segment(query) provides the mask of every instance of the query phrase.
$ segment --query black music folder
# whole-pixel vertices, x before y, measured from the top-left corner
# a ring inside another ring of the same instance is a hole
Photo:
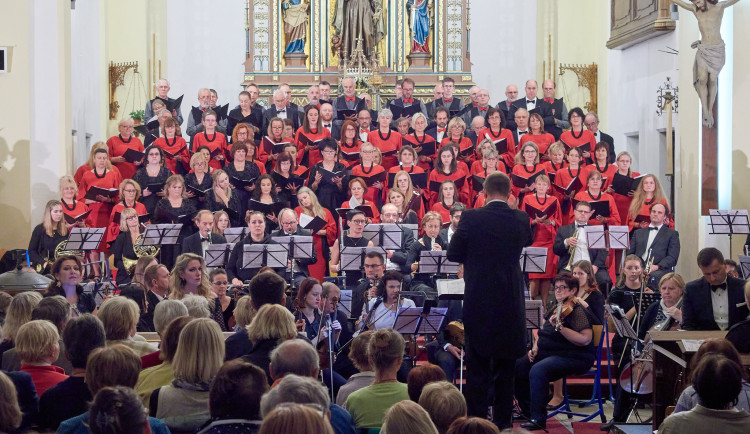
[[[576,192],[580,190],[583,186],[581,181],[579,177],[575,177],[568,185],[567,187],[561,187],[557,184],[553,184],[553,187],[561,194],[565,196],[569,196],[571,192]]]
[[[138,162],[142,160],[145,156],[145,154],[146,153],[135,150],[128,148],[122,156],[124,157],[127,162],[132,163]]]
[[[641,180],[644,175],[634,178],[627,176],[622,175],[616,172],[613,177],[611,185],[615,193],[625,196],[628,196],[630,192],[634,192],[637,188]]]
[[[528,186],[534,183],[537,177],[545,173],[545,169],[542,169],[537,172],[527,177],[525,177],[515,174],[511,174],[511,177],[513,185],[519,188],[523,188]]]
[[[261,144],[266,153],[273,155],[276,155],[284,151],[282,150],[291,142],[274,143],[268,136],[264,136]]]
[[[524,210],[530,217],[535,218],[546,218],[550,217],[554,214],[557,209],[557,203],[556,201],[546,207],[542,208],[541,209],[528,203],[525,203]]]
[[[109,189],[102,188],[97,186],[91,186],[84,197],[84,199],[87,199],[99,202],[96,197],[99,195],[111,198],[117,197],[119,193],[119,189],[115,188]]]
[[[429,187],[430,191],[437,192],[435,193],[439,192],[442,182],[432,181],[429,182]],[[455,183],[457,190],[459,190],[464,186],[466,179],[467,178],[461,178],[457,180],[451,180]],[[458,194],[458,191],[456,191],[456,194]]]
[[[275,202],[271,204],[263,203],[254,199],[250,199],[248,202],[248,210],[255,211],[259,211],[266,215],[270,214],[275,215],[285,207],[284,202]]]

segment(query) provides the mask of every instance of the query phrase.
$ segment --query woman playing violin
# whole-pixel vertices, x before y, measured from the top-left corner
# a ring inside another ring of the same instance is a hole
[[[385,328],[391,328],[395,325],[396,316],[400,308],[410,308],[415,307],[415,303],[410,299],[399,297],[403,276],[399,271],[390,270],[385,272],[377,287],[377,297],[369,302],[368,310],[371,311],[368,323],[373,331],[375,331]]]
[[[531,421],[520,425],[526,429],[538,429],[546,427],[546,405],[549,382],[557,380],[569,375],[575,375],[585,373],[593,363],[595,354],[592,326],[581,304],[576,302],[580,282],[568,273],[556,275],[552,282],[558,306],[547,316],[532,349],[527,354],[516,361],[515,378],[515,395],[523,414]]]

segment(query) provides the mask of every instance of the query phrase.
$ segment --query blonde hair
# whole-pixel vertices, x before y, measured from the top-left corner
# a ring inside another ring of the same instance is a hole
[[[386,369],[392,366],[398,360],[403,360],[405,344],[403,337],[392,329],[388,328],[379,330],[375,332],[370,341],[368,351],[371,362],[376,371]]]
[[[120,213],[120,223],[119,227],[120,231],[125,232],[129,231],[127,224],[127,219],[132,216],[137,216],[137,211],[133,208],[123,208]]]
[[[421,118],[424,118],[425,122],[427,122],[429,125],[429,122],[424,114],[420,112],[416,112],[412,117],[411,122],[411,127],[416,130],[415,125],[416,125],[416,121]]]
[[[653,198],[651,203],[666,203],[664,194],[658,178],[652,174],[648,174],[642,177],[634,193],[629,210],[629,216],[634,220],[640,212],[641,208],[646,203],[646,193],[643,187],[644,181],[648,178],[654,179],[655,187],[653,194]],[[669,213],[669,209],[667,209],[667,213]]]
[[[66,186],[71,185],[74,187],[76,196],[78,193],[78,188],[77,184],[72,176],[68,175],[63,175],[59,180],[59,192],[62,196],[62,191]]]
[[[182,198],[186,198],[186,191],[184,178],[180,175],[172,175],[166,180],[165,185],[163,191],[165,199],[168,197],[168,191],[171,186],[177,182],[181,183],[183,187]]]
[[[100,307],[97,315],[104,325],[106,339],[110,341],[127,339],[130,335],[131,331],[134,330],[139,318],[139,308],[136,302],[126,297],[114,297],[104,301]]]
[[[335,434],[328,419],[322,415],[319,411],[303,404],[289,403],[285,403],[282,405],[278,406],[263,418],[263,423],[259,432],[261,434],[286,434],[290,433],[301,434]]]
[[[519,165],[525,165],[525,160],[523,155],[524,151],[527,147],[532,147],[536,151],[536,155],[534,160],[534,164],[539,164],[540,160],[539,151],[538,146],[533,142],[529,141],[529,142],[524,143],[516,154],[514,160],[515,164]]]
[[[411,434],[415,433],[426,434],[438,434],[438,431],[430,416],[427,411],[418,404],[412,401],[404,400],[397,403],[390,407],[385,414],[382,427],[380,432],[384,434]]]
[[[565,146],[562,142],[558,141],[551,144],[548,148],[547,152],[550,156],[551,155],[556,152],[559,152],[563,154],[564,157],[565,153]]]
[[[223,233],[219,232],[218,224],[221,217],[222,216],[226,216],[227,218],[227,228],[231,227],[231,222],[229,218],[228,213],[225,212],[227,211],[220,210],[215,212],[214,213],[214,223],[212,228],[212,232],[216,234],[223,235]]]
[[[186,295],[184,291],[185,281],[181,278],[180,273],[184,273],[188,265],[191,261],[196,260],[200,262],[200,266],[203,271],[200,285],[198,286],[196,294],[211,299],[215,298],[207,275],[205,271],[205,262],[203,258],[193,253],[184,253],[177,257],[175,264],[170,274],[170,287],[169,298],[180,300]]]
[[[18,294],[12,299],[8,307],[2,331],[5,340],[13,340],[20,327],[24,324],[31,320],[32,312],[42,299],[42,295],[38,292],[32,291],[27,291]]]
[[[439,432],[445,433],[453,421],[459,418],[467,415],[467,404],[461,392],[452,384],[446,381],[436,381],[425,385],[419,398],[418,404],[425,409],[436,426]]]
[[[463,137],[464,133],[466,129],[466,124],[462,118],[458,117],[453,117],[449,122],[447,126],[448,132],[450,132],[452,128],[456,125],[460,125],[463,129],[461,136]],[[450,133],[447,137],[451,137]]]
[[[22,413],[19,406],[17,396],[17,392],[13,382],[6,374],[0,372],[0,432],[10,432],[19,427],[22,420]]]
[[[368,356],[368,348],[374,332],[372,330],[363,332],[353,339],[351,345],[348,357],[360,372],[371,371],[374,369]]]
[[[62,203],[58,200],[51,200],[47,202],[45,208],[42,223],[46,234],[51,237],[56,233],[62,236],[66,236],[68,232],[67,224],[65,224],[65,220],[64,215],[59,222],[56,223],[52,221],[51,212],[54,207],[59,206],[62,208]]]
[[[186,294],[182,299],[177,301],[182,302],[186,308],[190,317],[197,318],[208,318],[211,316],[211,312],[209,302],[207,298],[194,294]]]
[[[287,309],[281,305],[273,304],[264,304],[256,313],[251,323],[246,327],[249,339],[255,344],[261,340],[274,339],[288,340],[297,336],[297,332],[295,324],[294,315]]]
[[[206,160],[205,156],[200,152],[196,152],[190,159],[189,166],[193,171],[195,168],[195,166],[198,161],[198,160],[202,160],[205,165],[207,173],[208,171],[208,163]]]
[[[319,217],[323,219],[326,217],[324,207],[320,203],[316,195],[309,187],[303,186],[298,190],[297,195],[298,196],[303,193],[308,194],[311,202],[311,209],[307,209],[301,205],[300,206],[304,214],[313,216],[314,217]]]
[[[18,331],[14,340],[16,350],[22,363],[39,363],[46,362],[49,357],[54,354],[54,349],[57,345],[60,337],[56,327],[50,321],[44,320],[32,320],[21,326]]]
[[[131,179],[124,179],[119,186],[119,196],[124,204],[123,193],[124,189],[128,184],[132,185],[135,189],[136,193],[134,201],[138,201],[142,193],[140,185],[135,180]]]
[[[255,313],[251,303],[251,296],[246,295],[237,300],[233,313],[237,327],[244,328],[251,323]]]
[[[686,286],[686,284],[684,280],[681,275],[673,272],[670,272],[662,276],[662,277],[659,281],[659,289],[666,282],[670,280],[674,282],[683,294]]]
[[[108,151],[108,147],[104,142],[100,141],[95,143],[94,143],[91,148],[89,157],[86,163],[88,167],[93,169],[94,167],[94,156],[95,154],[97,149],[103,149]]]
[[[182,380],[193,384],[204,383],[209,384],[223,364],[225,353],[224,339],[220,327],[214,320],[207,318],[199,318],[191,321],[181,331],[176,352],[172,362],[175,379]]]
[[[211,174],[213,182],[214,187],[218,186],[217,185],[219,176],[224,175],[226,175],[228,179],[230,177],[229,176],[227,172],[222,169],[217,169],[219,170],[216,170]],[[227,186],[227,187],[224,191],[226,195],[228,200],[231,199],[232,190],[230,186]],[[220,198],[216,197],[214,199],[215,202],[220,202]]]

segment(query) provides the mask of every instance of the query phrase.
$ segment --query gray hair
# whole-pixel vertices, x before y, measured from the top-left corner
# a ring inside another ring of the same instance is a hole
[[[598,123],[599,122],[599,118],[597,114],[593,111],[589,111],[589,112],[585,114],[584,118],[589,115],[592,115],[595,119]]]
[[[412,116],[411,125],[412,128],[415,128],[416,121],[421,118],[424,118],[427,123],[429,124],[429,122],[424,114],[420,112],[417,112]]]
[[[330,406],[330,400],[328,392],[325,386],[316,379],[291,374],[284,377],[280,383],[261,398],[261,415],[264,417],[280,404],[287,403],[310,404],[317,404],[327,412]]]
[[[393,118],[393,114],[391,110],[386,108],[383,109],[382,108],[378,114],[378,118],[382,117],[383,116],[389,116],[392,118]]]
[[[301,339],[291,339],[283,342],[272,351],[270,355],[270,362],[274,379],[284,377],[289,374],[294,374],[302,376],[307,376],[314,375],[319,366],[319,357],[317,352],[311,344]]]
[[[282,90],[280,89],[276,89],[273,93],[272,99],[278,98],[282,98],[286,99],[286,93]]]
[[[166,86],[170,86],[169,80],[162,78],[156,82],[155,86],[157,86],[162,82],[164,82],[168,85]]]
[[[202,296],[194,294],[186,294],[181,300],[184,304],[187,309],[189,316],[196,318],[210,318],[210,310],[209,303],[208,299]]]
[[[159,336],[163,336],[163,332],[171,321],[177,317],[186,316],[189,314],[188,309],[182,300],[173,300],[167,299],[159,302],[154,309],[154,315],[153,320],[155,329]]]

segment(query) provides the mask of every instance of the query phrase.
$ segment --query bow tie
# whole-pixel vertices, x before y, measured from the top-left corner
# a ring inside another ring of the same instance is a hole
[[[360,134],[367,133],[369,133],[369,130],[365,129],[360,129]]]
[[[711,285],[711,290],[715,292],[716,291],[721,289],[722,290],[726,290],[726,283],[722,283],[724,284],[716,285]]]
[[[284,108],[282,109],[277,109],[277,113],[282,113],[286,112],[286,109]]]
[[[331,128],[331,124],[323,124],[323,127],[326,128]]]
[[[529,104],[536,104],[536,101],[534,100],[528,100],[527,98],[526,103]]]
[[[452,98],[443,98],[443,102],[446,103],[450,103],[452,102]]]
[[[207,110],[209,108],[207,107],[203,108],[200,108],[200,109],[202,112]]]
[[[446,128],[437,128],[437,132],[440,133],[444,133],[446,130]]]
[[[649,231],[654,230],[654,231],[658,231],[660,229],[657,227],[649,227],[649,229],[648,227]]]
[[[207,237],[203,238],[205,237],[199,237],[201,238],[201,242],[210,242],[210,239]]]
[[[582,224],[577,224],[576,227],[578,229],[584,228],[588,225],[585,224],[581,225]]]
[[[413,104],[414,101],[413,98],[404,98],[403,100],[404,104]]]
[[[477,109],[481,112],[482,111],[487,111],[488,109],[488,107],[480,107]]]
[[[355,97],[345,97],[346,102],[353,102],[355,101]]]
[[[519,137],[529,132],[527,131],[518,131],[518,133]]]
[[[555,98],[544,98],[544,102],[545,101],[551,104],[554,103]]]

